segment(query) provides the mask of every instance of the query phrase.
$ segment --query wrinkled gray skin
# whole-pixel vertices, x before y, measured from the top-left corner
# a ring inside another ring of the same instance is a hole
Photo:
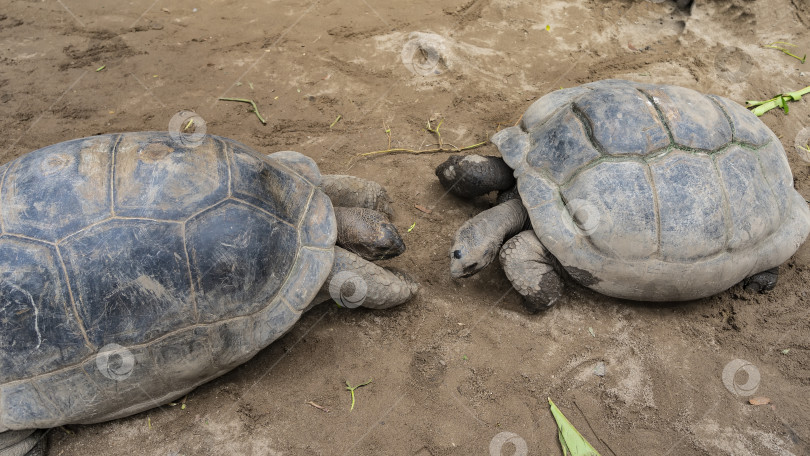
[[[326,194],[330,196],[335,206],[354,207],[366,208],[381,212],[389,217],[393,217],[393,211],[389,204],[391,200],[386,191],[379,183],[348,175],[322,175],[321,187]]]
[[[500,250],[500,262],[507,277],[517,292],[524,297],[524,305],[529,312],[534,313],[553,306],[562,295],[564,285],[561,268],[556,260],[537,238],[533,230],[526,230],[507,240]]]
[[[46,431],[42,430],[32,430],[10,431],[0,433],[0,455],[5,456],[45,456],[47,447]]]
[[[452,155],[435,169],[435,173],[442,185],[452,194],[466,198],[470,198],[483,195],[495,190],[502,191],[515,187],[515,181],[510,167],[499,157],[471,155],[464,156],[460,155]]]
[[[501,254],[502,265],[531,310],[547,307],[560,297],[560,279],[565,276],[596,291],[614,297],[645,301],[683,301],[714,295],[742,282],[747,290],[766,291],[776,285],[777,267],[793,255],[810,233],[810,208],[795,188],[784,150],[778,139],[756,116],[733,101],[679,87],[607,80],[550,93],[533,104],[523,116],[520,125],[499,131],[492,140],[517,178],[517,191],[534,229],[505,244]],[[469,221],[459,231],[451,252],[451,272],[455,277],[471,275],[487,265],[499,234],[520,231],[522,225],[518,219],[502,216],[509,201],[476,216],[474,226]],[[514,196],[505,191],[499,201]]]
[[[388,259],[402,254],[406,248],[396,228],[389,220],[393,215],[389,197],[385,189],[378,183],[349,175],[322,175],[321,188],[330,198],[334,206],[338,227],[337,244],[369,261]]]
[[[456,234],[454,243],[451,249],[451,275],[455,278],[468,277],[476,273],[495,259],[505,239],[510,237],[520,231],[527,219],[527,213],[519,199],[512,199],[480,213],[463,224]]]
[[[379,184],[350,176],[313,176],[310,160],[297,153],[286,151],[268,155],[313,180],[322,178],[326,185],[321,187],[336,209],[338,244],[362,253],[367,259],[390,258],[404,251],[404,243],[387,216],[391,213],[388,195]],[[332,269],[318,294],[306,310],[323,301],[334,299],[343,301],[346,293],[345,273],[361,278],[366,286],[362,301],[350,303],[344,307],[361,306],[376,309],[382,309],[399,305],[411,299],[418,292],[418,285],[405,273],[389,270],[376,265],[356,254],[335,246]],[[23,429],[0,432],[0,456],[44,456],[47,443],[45,430]],[[96,417],[86,422],[97,422],[126,416],[164,403],[188,393],[193,387],[171,393],[155,403],[137,405],[101,418]],[[335,283],[336,278],[342,283]]]
[[[338,227],[337,244],[367,260],[371,261],[389,259],[401,254],[407,249],[395,226],[390,222],[385,214],[376,210],[363,207],[343,207],[338,206],[334,208]],[[336,200],[332,197],[333,205]]]
[[[411,299],[418,291],[418,284],[407,274],[398,270],[379,267],[346,250],[336,247],[334,265],[330,274],[320,292],[313,301],[313,305],[328,300],[334,300],[343,307],[355,307],[359,306],[375,309],[385,309],[399,305]],[[355,274],[363,279],[365,287],[359,295],[363,300],[361,304],[352,301],[351,297],[355,294],[354,284],[349,281],[341,283],[334,282],[337,274],[348,272]],[[340,296],[335,300],[334,295]]]
[[[333,267],[327,279],[310,307],[334,297],[330,292],[330,285],[333,291],[342,289],[332,280],[342,272],[357,274],[366,282],[368,288],[361,306],[374,309],[382,309],[399,305],[411,299],[418,290],[418,285],[405,273],[395,272],[373,264],[370,260],[393,258],[405,251],[405,245],[395,227],[388,219],[393,213],[387,191],[378,183],[353,176],[343,175],[321,175],[321,188],[331,201],[335,211],[337,226],[337,237]],[[304,165],[296,163],[302,155],[283,151],[267,155],[282,161],[304,173],[309,172]]]

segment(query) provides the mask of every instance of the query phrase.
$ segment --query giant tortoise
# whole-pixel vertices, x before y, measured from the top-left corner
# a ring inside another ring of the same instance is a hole
[[[127,416],[166,403],[245,362],[288,330],[311,304],[332,296],[350,306],[385,308],[405,302],[416,292],[416,285],[405,274],[388,271],[336,246],[336,239],[359,248],[367,258],[386,258],[402,251],[405,246],[383,212],[390,212],[386,193],[378,184],[348,176],[322,176],[313,160],[292,151],[263,156],[237,142],[216,136],[205,136],[199,145],[161,131],[97,136],[69,141],[34,151],[0,167],[0,456],[13,456],[40,451],[36,430],[72,423],[93,423]]]
[[[749,289],[767,290],[775,285],[778,267],[797,251],[810,231],[810,211],[804,198],[794,189],[791,171],[781,142],[754,114],[728,99],[676,86],[645,84],[621,80],[605,80],[550,93],[530,105],[517,126],[504,129],[491,138],[503,157],[453,156],[435,170],[442,184],[458,195],[470,197],[501,189],[500,204],[468,220],[458,231],[450,252],[452,277],[464,277],[477,273],[498,255],[507,276],[532,312],[549,306],[561,296],[565,276],[605,295],[641,301],[669,301],[690,300],[716,294],[744,280]]]

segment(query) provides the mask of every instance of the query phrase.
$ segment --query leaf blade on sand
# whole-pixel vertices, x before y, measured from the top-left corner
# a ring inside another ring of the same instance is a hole
[[[567,419],[550,398],[548,398],[551,412],[558,426],[558,435],[564,456],[600,456],[599,454],[576,429]]]

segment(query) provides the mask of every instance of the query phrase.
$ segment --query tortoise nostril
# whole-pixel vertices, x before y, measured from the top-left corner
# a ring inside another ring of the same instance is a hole
[[[455,250],[452,255],[455,259],[460,259],[462,255],[460,250]]]

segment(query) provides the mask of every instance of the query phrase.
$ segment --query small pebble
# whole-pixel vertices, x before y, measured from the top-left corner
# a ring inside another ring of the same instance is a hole
[[[600,361],[596,365],[594,369],[594,374],[600,377],[604,377],[606,372],[606,368],[605,363]]]

